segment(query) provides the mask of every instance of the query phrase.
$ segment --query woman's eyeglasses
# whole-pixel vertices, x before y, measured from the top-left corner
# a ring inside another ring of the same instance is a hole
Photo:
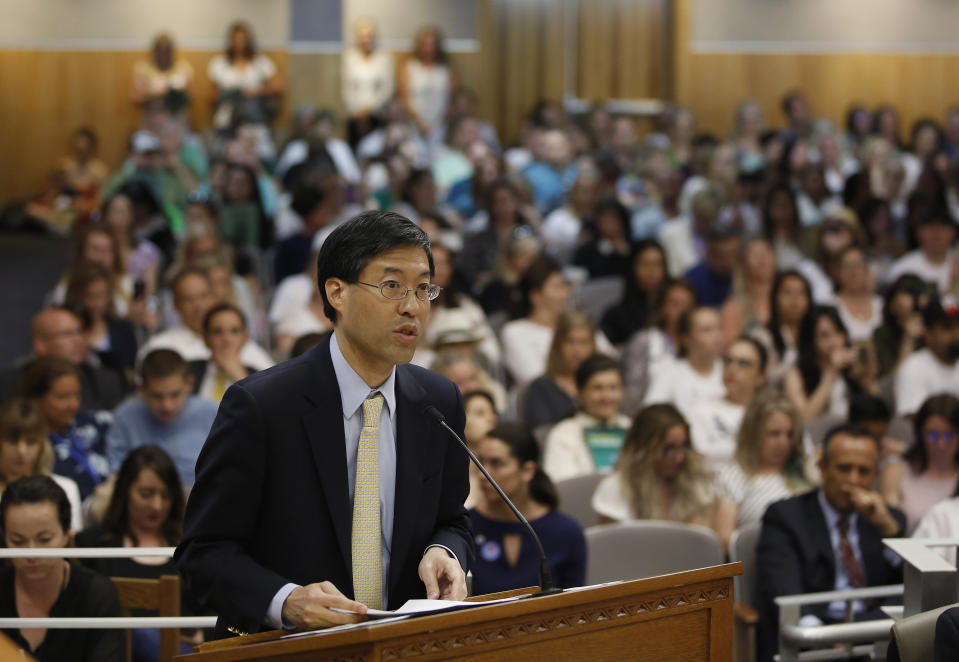
[[[950,431],[930,431],[925,434],[925,438],[927,442],[935,444],[938,443],[947,444],[958,438],[957,437],[957,433]]]
[[[690,443],[679,445],[668,445],[663,448],[662,455],[665,458],[673,458],[684,455],[692,450]]]

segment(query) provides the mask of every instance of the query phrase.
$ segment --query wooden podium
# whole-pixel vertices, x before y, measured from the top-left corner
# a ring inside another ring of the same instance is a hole
[[[731,564],[564,593],[380,624],[289,639],[280,639],[284,632],[270,632],[207,643],[198,647],[198,652],[175,658],[182,662],[212,662],[246,660],[366,662],[404,660],[491,660],[518,659],[524,662],[555,662],[568,659],[621,661],[626,660],[729,662],[732,654],[733,608],[732,577],[742,573],[742,563]]]

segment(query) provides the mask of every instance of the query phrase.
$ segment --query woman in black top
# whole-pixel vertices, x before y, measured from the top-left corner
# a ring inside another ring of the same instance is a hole
[[[121,466],[102,525],[89,528],[76,535],[77,547],[165,547],[178,545],[181,536],[185,499],[178,473],[173,462],[163,449],[154,445],[145,445],[132,450]],[[160,557],[88,559],[86,564],[106,576],[128,577],[154,579],[177,572],[172,559]],[[133,660],[157,660],[158,646],[158,630],[135,629],[132,636]],[[187,605],[180,610],[184,613],[195,612]],[[146,612],[136,612],[135,616],[152,615]]]
[[[37,559],[20,558],[0,570],[0,617],[116,617],[122,615],[117,590],[108,579],[88,569],[61,558]],[[69,542],[70,505],[63,490],[49,477],[40,475],[22,478],[8,485],[0,501],[0,524],[6,546],[10,548],[65,547]],[[5,635],[40,662],[60,662],[66,660],[82,662],[119,662],[124,659],[124,638],[121,630],[23,628],[2,630]]]
[[[524,424],[531,429],[553,424],[574,414],[578,407],[578,393],[574,376],[581,363],[595,352],[595,326],[587,316],[577,311],[571,311],[562,314],[557,323],[547,359],[545,374],[532,381],[527,389],[522,403]]]
[[[634,244],[631,253],[631,271],[627,276],[623,297],[619,302],[605,311],[600,325],[604,334],[615,345],[620,345],[626,342],[637,332],[649,325],[667,284],[666,259],[662,246],[654,239],[645,239]]]

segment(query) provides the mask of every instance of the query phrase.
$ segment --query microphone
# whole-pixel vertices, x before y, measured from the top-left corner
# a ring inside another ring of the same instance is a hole
[[[466,452],[471,460],[478,468],[521,523],[525,526],[535,543],[540,557],[539,579],[541,590],[532,597],[562,593],[562,589],[554,586],[551,573],[543,546],[537,534],[527,520],[503,491],[465,442],[447,423],[443,414],[434,405],[428,405],[424,408],[423,413],[444,428],[462,447]]]

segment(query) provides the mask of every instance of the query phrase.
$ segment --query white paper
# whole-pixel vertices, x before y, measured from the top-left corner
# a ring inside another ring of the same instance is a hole
[[[460,601],[419,599],[409,600],[398,609],[394,611],[371,609],[367,610],[366,614],[369,620],[376,620],[400,616],[410,616],[427,614],[515,601],[531,594],[486,601]],[[331,608],[332,611],[353,614],[354,612],[337,608]]]

